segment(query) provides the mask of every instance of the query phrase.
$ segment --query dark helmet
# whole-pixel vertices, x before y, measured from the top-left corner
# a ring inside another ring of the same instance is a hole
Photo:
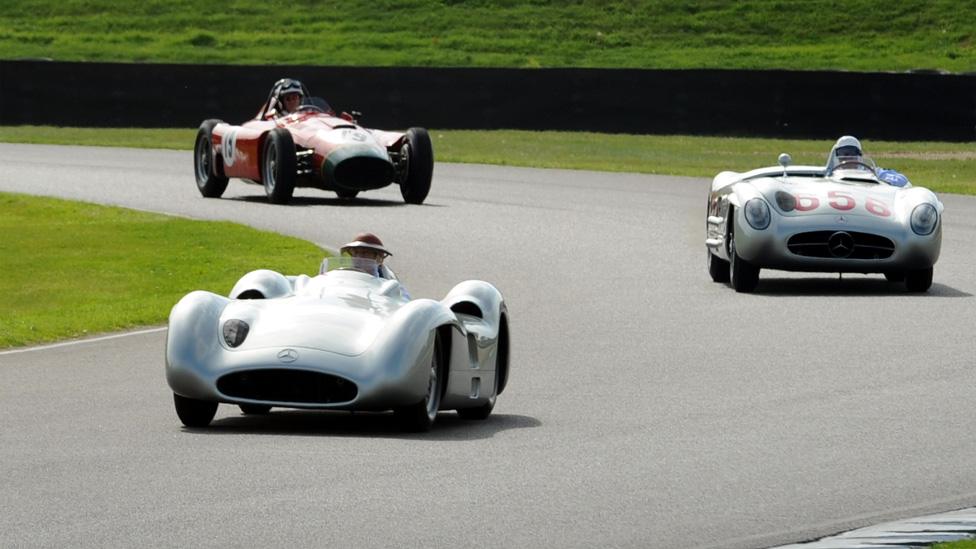
[[[276,82],[273,87],[271,94],[272,100],[271,108],[279,108],[284,105],[284,97],[289,94],[293,93],[297,93],[304,98],[305,94],[305,89],[302,83],[297,80],[289,78],[283,78]]]

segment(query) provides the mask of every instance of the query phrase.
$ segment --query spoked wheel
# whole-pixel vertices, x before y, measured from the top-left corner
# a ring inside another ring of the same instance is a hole
[[[441,364],[441,345],[440,336],[436,335],[433,355],[430,362],[427,394],[421,401],[413,405],[396,409],[395,414],[404,430],[414,432],[429,431],[436,418],[442,396],[445,379],[444,369]]]
[[[933,266],[925,269],[919,269],[909,270],[905,272],[905,281],[906,289],[910,292],[925,292],[931,287],[933,276]]]
[[[287,130],[279,128],[270,131],[265,141],[262,159],[262,180],[268,197],[271,202],[277,204],[287,204],[291,199],[294,191],[297,175],[297,163],[294,142],[291,135]]]
[[[215,415],[218,406],[218,402],[203,401],[181,396],[174,393],[174,402],[176,411],[178,416],[184,425],[188,427],[206,427],[211,422]]]
[[[710,250],[706,248],[707,260],[707,266],[708,272],[713,282],[729,282],[730,278],[730,263],[714,255]]]
[[[240,404],[239,407],[244,415],[264,415],[269,413],[272,407],[268,405],[244,404]]]
[[[407,130],[405,142],[401,150],[401,157],[406,166],[401,168],[400,191],[405,202],[412,204],[422,204],[430,191],[434,160],[431,141],[427,129],[415,127]]]
[[[216,162],[213,154],[212,135],[212,129],[222,121],[212,119],[204,121],[197,134],[194,150],[194,168],[197,187],[202,196],[209,198],[219,198],[225,190],[228,184],[228,178],[217,175]]]
[[[731,285],[736,292],[747,293],[754,291],[758,284],[759,278],[760,268],[747,262],[738,256],[735,246],[735,239],[734,232],[730,235],[729,248],[729,254],[731,259],[730,266],[730,277]]]

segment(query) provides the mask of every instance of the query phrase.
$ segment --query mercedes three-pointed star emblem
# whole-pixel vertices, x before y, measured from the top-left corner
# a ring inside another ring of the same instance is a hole
[[[828,241],[828,248],[830,252],[834,257],[843,258],[849,257],[854,250],[854,239],[848,232],[838,231],[831,235]]]
[[[295,362],[298,358],[298,352],[293,349],[287,348],[280,351],[277,355],[278,359],[282,362],[287,363]]]

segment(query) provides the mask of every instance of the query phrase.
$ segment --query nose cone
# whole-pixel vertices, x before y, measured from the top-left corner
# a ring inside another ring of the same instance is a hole
[[[367,190],[383,187],[391,183],[394,177],[394,168],[385,149],[367,144],[348,144],[333,150],[325,159],[323,166],[323,176],[325,180],[341,188],[353,190]]]

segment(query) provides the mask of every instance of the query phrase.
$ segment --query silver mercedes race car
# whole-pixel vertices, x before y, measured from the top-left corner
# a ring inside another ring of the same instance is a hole
[[[925,188],[911,186],[903,176],[880,173],[873,161],[865,156],[837,161],[826,166],[791,166],[791,156],[782,153],[779,166],[758,169],[744,173],[723,171],[713,179],[708,197],[706,231],[707,265],[710,276],[715,282],[729,282],[737,292],[751,292],[757,287],[761,268],[800,271],[851,273],[882,273],[890,281],[903,281],[909,292],[924,292],[931,286],[934,266],[940,255],[943,205],[934,193]]]
[[[213,420],[219,403],[237,404],[245,414],[265,414],[273,407],[354,410],[393,410],[403,428],[413,431],[429,430],[439,410],[456,410],[462,418],[483,419],[490,415],[498,395],[505,389],[509,366],[508,312],[500,291],[487,282],[472,280],[457,284],[443,300],[411,299],[390,269],[368,258],[326,258],[318,276],[286,276],[270,270],[252,271],[239,280],[227,298],[207,291],[194,291],[182,298],[170,312],[166,354],[166,375],[180,420],[188,427],[204,427]]]

